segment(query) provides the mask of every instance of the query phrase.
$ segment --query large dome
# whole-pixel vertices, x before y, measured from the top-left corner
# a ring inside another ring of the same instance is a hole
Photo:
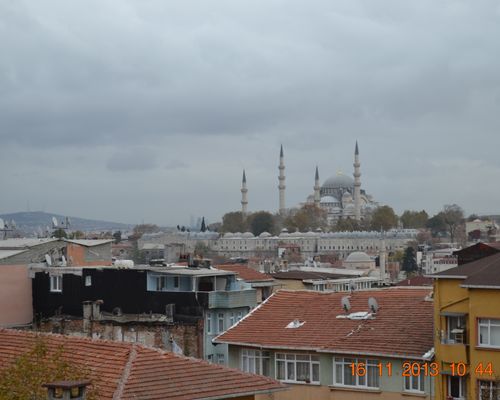
[[[334,176],[330,177],[326,180],[322,186],[322,189],[331,189],[348,188],[352,188],[354,185],[354,179],[349,176],[342,173],[338,173]]]
[[[365,252],[361,252],[357,251],[349,254],[347,258],[344,260],[347,262],[369,262],[372,260],[371,259]]]

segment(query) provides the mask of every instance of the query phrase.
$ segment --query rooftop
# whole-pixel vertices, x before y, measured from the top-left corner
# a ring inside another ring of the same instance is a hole
[[[309,271],[294,270],[290,271],[277,272],[273,273],[272,272],[271,276],[276,279],[287,280],[309,280],[328,279],[345,278],[349,276],[345,274],[329,273],[322,272],[316,271]]]
[[[114,241],[113,240],[109,239],[94,239],[96,240],[88,239],[63,239],[67,242],[71,243],[88,247],[91,247],[109,243]]]
[[[245,373],[203,361],[173,354],[134,343],[97,340],[50,334],[36,334],[32,332],[0,329],[0,371],[5,368],[19,356],[33,348],[37,337],[43,337],[49,352],[55,352],[63,345],[62,357],[75,364],[85,366],[91,373],[90,379],[99,386],[99,399],[219,399],[261,393],[267,393],[287,388],[286,386],[269,378]]]
[[[28,250],[1,250],[0,248],[0,260],[8,258],[18,254],[19,254],[23,253]]]
[[[237,273],[239,277],[245,281],[250,282],[254,282],[271,281],[275,280],[273,278],[265,274],[255,270],[245,265],[239,264],[222,264],[215,267],[220,270],[229,271]]]
[[[404,358],[419,359],[433,347],[433,302],[428,299],[431,288],[390,288],[384,289],[353,292],[349,297],[351,308],[346,314],[341,302],[346,293],[279,290],[237,324],[216,338],[213,342],[278,349],[309,350],[334,353],[372,355]],[[342,316],[371,312],[368,303],[370,296],[377,300],[379,307],[377,313],[361,320]],[[304,323],[296,329],[287,329],[288,324],[295,319]]]
[[[432,286],[433,282],[432,278],[427,277],[423,276],[414,276],[416,277],[408,278],[396,283],[396,286]]]
[[[52,238],[46,238],[42,239],[32,238],[9,238],[11,239],[0,240],[0,249],[9,250],[21,249],[25,249],[50,242],[58,241],[60,239]]]
[[[462,279],[461,285],[465,287],[490,288],[500,288],[500,252],[492,255],[464,264],[430,276],[436,279],[448,278],[449,279]]]

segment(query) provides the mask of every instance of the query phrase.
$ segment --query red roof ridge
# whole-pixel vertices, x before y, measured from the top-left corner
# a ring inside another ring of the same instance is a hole
[[[113,396],[113,400],[118,399],[122,399],[124,390],[129,378],[133,365],[133,363],[137,357],[137,353],[136,344],[134,343],[131,347],[127,361],[124,368],[121,376],[118,382],[117,387],[115,391]]]

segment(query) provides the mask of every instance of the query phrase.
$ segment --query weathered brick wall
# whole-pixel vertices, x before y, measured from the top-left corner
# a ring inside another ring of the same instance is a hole
[[[142,323],[137,322],[125,324],[118,324],[107,321],[84,321],[84,319],[79,319],[59,317],[55,317],[40,322],[34,329],[39,331],[90,337],[100,339],[135,342],[169,351],[173,351],[174,343],[181,348],[184,355],[199,358],[203,358],[203,322],[201,321],[190,323],[185,322],[160,324]]]

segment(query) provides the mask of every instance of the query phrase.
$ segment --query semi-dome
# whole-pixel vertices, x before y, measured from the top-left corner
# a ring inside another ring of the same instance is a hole
[[[271,237],[270,236],[272,235],[268,232],[265,231],[263,232],[258,236],[261,238]]]
[[[243,233],[242,236],[244,238],[252,238],[254,237],[253,233],[246,231],[248,232]]]
[[[322,186],[322,189],[333,189],[346,188],[350,188],[354,186],[354,179],[351,177],[342,173],[337,173],[337,174],[327,179]]]
[[[368,262],[372,261],[370,257],[364,252],[355,251],[357,252],[353,252],[350,254],[348,256],[345,260],[347,262],[359,263],[360,262]]]

